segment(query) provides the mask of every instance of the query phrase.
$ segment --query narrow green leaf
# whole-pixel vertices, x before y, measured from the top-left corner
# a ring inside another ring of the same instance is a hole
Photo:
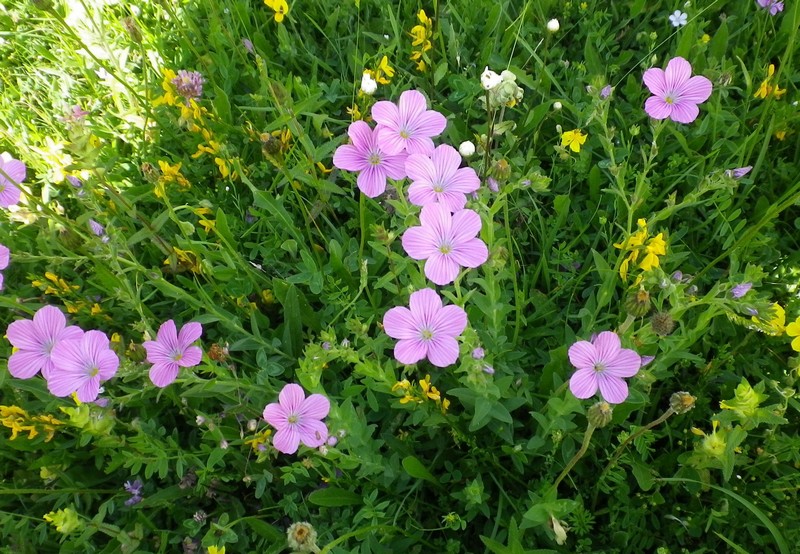
[[[435,478],[417,458],[413,456],[407,456],[402,461],[402,465],[406,472],[411,476],[418,479],[422,479],[434,483],[439,483]]]

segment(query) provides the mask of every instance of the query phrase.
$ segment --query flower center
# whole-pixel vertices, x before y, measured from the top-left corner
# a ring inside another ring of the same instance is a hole
[[[46,355],[50,356],[52,350],[55,344],[55,341],[51,340],[44,342],[43,345],[43,349]],[[2,192],[2,188],[0,188],[0,192]]]
[[[668,104],[672,105],[674,104],[676,100],[674,96],[671,94],[667,94],[664,99],[664,101]]]
[[[594,364],[593,368],[598,374],[603,372],[605,369],[605,367],[603,363],[602,363],[599,362]]]
[[[434,192],[439,193],[443,193],[444,191],[444,186],[440,183],[434,183],[432,187]]]
[[[439,251],[443,254],[448,254],[452,251],[452,247],[449,243],[444,243],[439,246]]]
[[[375,166],[380,165],[381,163],[381,158],[379,154],[375,152],[369,154],[368,160],[367,160],[370,165]]]
[[[183,353],[179,351],[176,351],[172,353],[171,358],[176,362],[180,361],[183,357]]]
[[[287,422],[290,424],[297,424],[299,420],[299,415],[297,414],[291,413],[287,418]]]
[[[420,330],[420,339],[427,342],[428,341],[432,340],[433,336],[433,332],[429,329],[428,328],[424,328]]]
[[[410,134],[408,130],[404,129],[402,129],[399,134],[400,134],[401,138],[405,139],[409,139],[410,138]]]
[[[89,369],[88,373],[89,377],[93,377],[97,376],[99,372],[99,368],[96,366],[91,366]]]

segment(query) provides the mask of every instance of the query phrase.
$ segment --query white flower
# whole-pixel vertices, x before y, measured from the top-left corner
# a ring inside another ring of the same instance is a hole
[[[561,110],[562,108],[563,107],[561,102],[557,101],[555,101],[552,106],[554,110]]]
[[[686,25],[688,20],[688,16],[686,13],[679,10],[674,11],[669,17],[669,20],[673,27],[681,27]]]
[[[485,90],[492,90],[502,82],[501,76],[491,70],[487,66],[481,76],[481,84]]]
[[[555,33],[560,29],[560,25],[558,20],[556,19],[552,19],[548,21],[546,26],[547,30],[551,33]]]
[[[461,156],[467,158],[471,156],[476,152],[476,148],[473,142],[469,141],[465,141],[460,144],[458,149]]]
[[[501,79],[504,81],[509,81],[514,82],[516,81],[516,77],[514,73],[508,70],[503,70],[500,75]]]
[[[361,86],[361,90],[364,94],[372,96],[376,92],[378,83],[376,82],[368,72],[364,72],[362,76]]]

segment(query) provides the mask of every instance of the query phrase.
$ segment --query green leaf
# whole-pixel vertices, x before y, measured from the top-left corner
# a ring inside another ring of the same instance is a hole
[[[422,463],[415,456],[407,456],[402,461],[402,466],[409,475],[415,478],[425,480],[435,484],[439,483],[435,478]]]
[[[324,489],[320,489],[313,492],[308,496],[308,501],[314,505],[326,507],[337,507],[361,504],[362,502],[361,496],[349,490],[333,487],[329,487]]]

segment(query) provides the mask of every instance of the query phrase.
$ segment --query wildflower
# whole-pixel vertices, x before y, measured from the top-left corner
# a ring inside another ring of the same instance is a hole
[[[474,359],[479,360],[484,358],[485,357],[485,353],[484,349],[480,347],[476,347],[472,352],[471,354],[473,358]]]
[[[3,152],[0,156],[0,207],[7,208],[15,205],[20,201],[21,191],[18,186],[26,177],[26,167],[24,163],[11,157],[7,152]]]
[[[10,249],[4,245],[0,244],[0,271],[4,270],[8,267],[10,258]],[[0,273],[0,291],[3,291],[4,278],[2,273]]]
[[[363,194],[371,198],[377,197],[385,191],[387,177],[397,180],[405,178],[406,174],[405,168],[406,154],[401,151],[396,154],[389,154],[379,142],[378,129],[371,129],[368,124],[359,120],[353,122],[348,129],[348,134],[352,143],[339,146],[334,154],[333,163],[339,169],[358,172],[357,185]]]
[[[554,516],[551,513],[549,523],[554,533],[556,542],[558,545],[562,545],[566,543],[567,537],[567,532],[570,528],[563,521],[559,520]]]
[[[682,414],[687,412],[694,408],[696,400],[696,397],[685,391],[680,391],[672,394],[670,397],[670,406],[676,414]]]
[[[286,0],[264,0],[265,5],[270,8],[275,12],[274,17],[275,22],[282,23],[284,19],[287,13],[288,15],[289,7]]]
[[[786,326],[785,331],[788,336],[794,337],[791,343],[792,349],[800,353],[800,316],[795,321]]]
[[[459,146],[458,150],[462,157],[468,158],[475,154],[476,148],[474,143],[470,141],[463,141]]]
[[[287,541],[290,548],[296,551],[305,553],[310,552],[316,552],[319,550],[317,546],[317,533],[310,523],[304,522],[298,522],[292,524],[287,531]]]
[[[306,398],[303,389],[299,385],[290,383],[285,385],[279,394],[279,402],[270,404],[265,407],[263,414],[264,420],[277,429],[272,445],[279,451],[286,454],[294,454],[298,449],[300,442],[308,447],[316,448],[324,444],[328,436],[328,430],[326,424],[320,420],[327,416],[330,410],[330,402],[326,397],[320,394],[311,394]]]
[[[17,349],[8,360],[8,369],[12,376],[22,379],[27,379],[32,377],[41,370],[43,377],[48,380],[54,368],[52,354],[54,347],[62,341],[79,339],[83,336],[83,332],[79,327],[73,326],[66,327],[66,319],[63,313],[57,308],[53,306],[44,306],[35,313],[32,320],[20,320],[12,322],[8,327],[6,333],[9,341]]]
[[[486,66],[484,71],[481,75],[481,83],[483,88],[488,91],[493,89],[499,85],[502,81],[501,76],[495,72],[491,70]]]
[[[703,44],[708,44],[711,40],[711,36],[706,33],[702,35],[700,41]]]
[[[765,99],[772,94],[777,99],[784,95],[786,93],[786,89],[781,89],[777,84],[773,86],[771,83],[772,78],[775,72],[775,68],[774,64],[770,64],[768,67],[767,77],[762,82],[759,88],[754,95],[755,98],[760,98]]]
[[[175,71],[163,67],[162,72],[163,75],[162,84],[163,95],[153,100],[152,104],[154,107],[162,105],[175,105],[180,103],[176,95],[175,87],[173,81],[176,77]]]
[[[421,72],[425,71],[428,66],[423,58],[424,54],[433,47],[430,39],[432,36],[432,20],[426,15],[425,11],[421,9],[417,15],[419,24],[412,27],[410,34],[412,38],[412,54],[410,59],[417,62],[417,70]]]
[[[753,166],[744,166],[746,167],[737,168],[730,170],[725,170],[725,175],[734,179],[740,179],[746,175],[752,170]]]
[[[484,242],[475,237],[481,230],[481,220],[479,215],[471,210],[460,210],[452,214],[447,206],[440,204],[430,204],[423,206],[420,216],[421,226],[408,228],[402,236],[402,246],[410,257],[417,260],[425,260],[425,276],[437,285],[443,285],[453,282],[459,274],[461,267],[474,268],[483,264],[488,258],[488,249]]]
[[[497,180],[493,177],[489,177],[486,182],[487,186],[491,192],[495,193],[499,192],[499,184]]]
[[[669,20],[673,27],[681,27],[686,25],[688,20],[688,16],[686,13],[679,10],[675,10],[669,17]]]
[[[451,146],[444,144],[435,148],[430,156],[416,153],[409,156],[404,167],[412,182],[408,190],[408,198],[411,203],[422,206],[437,202],[444,204],[452,212],[463,209],[466,204],[466,194],[476,191],[480,185],[480,181],[474,169],[468,167],[460,168],[461,158],[457,151]]]
[[[441,134],[447,124],[444,116],[438,112],[427,109],[427,103],[423,94],[415,90],[407,90],[402,93],[397,104],[387,101],[379,101],[372,108],[372,116],[379,125],[378,136],[378,144],[382,150],[388,154],[399,154],[404,151],[410,154],[430,154],[434,149],[432,138]]]
[[[54,512],[52,511],[44,515],[43,519],[55,527],[57,532],[67,535],[75,531],[79,530],[82,526],[77,513],[71,508],[63,509]]]
[[[179,70],[175,78],[171,80],[177,91],[186,101],[199,99],[202,95],[203,86],[204,80],[202,76],[199,72],[193,71]]]
[[[170,319],[162,324],[158,331],[156,341],[144,341],[143,346],[147,352],[147,360],[153,364],[149,373],[150,380],[157,386],[163,388],[174,382],[181,367],[191,367],[200,363],[202,356],[201,347],[191,345],[197,341],[202,333],[202,327],[200,323],[194,322],[186,323],[178,333],[174,320]]]
[[[678,123],[691,123],[699,116],[699,109],[696,104],[704,102],[708,99],[712,91],[712,82],[704,76],[691,76],[691,64],[682,57],[676,57],[669,60],[666,70],[658,68],[652,68],[645,71],[643,79],[645,84],[653,95],[645,101],[645,110],[650,117],[659,120],[669,118]]]
[[[663,239],[663,233],[660,233],[654,237],[650,238],[644,248],[645,256],[639,266],[644,271],[649,271],[655,267],[659,267],[660,264],[658,256],[666,255],[666,243]]]
[[[184,189],[189,189],[191,185],[184,175],[180,171],[182,163],[178,163],[173,166],[165,161],[159,160],[158,163],[162,173],[157,182],[155,189],[156,196],[161,197],[165,197],[165,185],[174,182]]]
[[[346,112],[350,115],[352,120],[354,121],[358,120],[362,118],[362,114],[357,104],[355,104],[351,107],[346,108]]]
[[[365,71],[362,76],[360,91],[365,94],[371,96],[376,92],[378,83],[374,80],[369,72]]]
[[[560,27],[560,22],[556,19],[552,19],[547,22],[546,26],[547,30],[551,33],[555,33],[559,31]]]
[[[249,54],[254,54],[255,52],[254,46],[251,40],[247,38],[243,38],[242,40],[242,44],[243,46]]]
[[[445,367],[452,364],[457,360],[459,351],[457,338],[467,326],[467,314],[461,307],[453,305],[443,307],[441,298],[434,290],[427,288],[412,293],[409,302],[410,309],[398,306],[391,309],[384,316],[383,323],[385,332],[391,337],[399,340],[394,349],[395,358],[402,364],[414,364],[425,358],[438,367]]]
[[[126,506],[130,506],[134,505],[138,503],[143,499],[141,494],[143,486],[143,482],[137,478],[134,482],[126,481],[124,484],[124,490],[132,496],[124,502]]]
[[[489,375],[494,375],[495,373],[495,369],[491,366],[487,364],[484,364],[482,368],[483,372]]]
[[[784,3],[778,0],[756,0],[758,6],[764,9],[769,10],[770,16],[775,16],[778,12],[782,12],[784,9]]]
[[[83,402],[91,402],[96,399],[100,391],[100,382],[108,380],[116,374],[119,364],[119,359],[115,352],[109,347],[109,339],[103,332],[92,330],[85,332],[81,338],[59,342],[52,348],[52,358],[53,368],[47,380],[48,388],[54,396],[65,397],[77,391],[77,399]]]
[[[738,299],[743,297],[752,288],[753,284],[750,282],[746,282],[734,286],[731,290],[731,294],[734,299]]]
[[[599,388],[601,396],[608,403],[619,404],[628,397],[628,388],[623,378],[635,376],[641,366],[641,357],[633,350],[622,348],[619,338],[615,332],[605,331],[598,334],[592,341],[578,341],[569,348],[568,354],[571,364],[578,369],[570,379],[570,389],[577,398],[585,399],[594,395]]]
[[[110,240],[105,231],[105,227],[93,219],[89,219],[89,226],[92,232],[97,236],[101,238],[102,242],[106,243]]]
[[[377,84],[389,84],[392,78],[395,74],[395,69],[389,65],[388,56],[384,55],[380,61],[376,69],[372,70],[368,69],[364,71],[364,75],[368,75],[377,88]],[[362,77],[362,90],[367,94],[371,95],[371,93],[364,91],[364,77]]]
[[[226,548],[227,547],[223,546],[220,548],[214,545],[208,547],[208,554],[226,554]]]
[[[583,134],[580,129],[564,132],[561,136],[561,147],[569,147],[572,151],[577,153],[580,152],[581,147],[586,141],[588,135]]]
[[[604,99],[608,98],[611,94],[613,90],[613,89],[610,85],[606,85],[601,89],[600,94],[600,99]]]

